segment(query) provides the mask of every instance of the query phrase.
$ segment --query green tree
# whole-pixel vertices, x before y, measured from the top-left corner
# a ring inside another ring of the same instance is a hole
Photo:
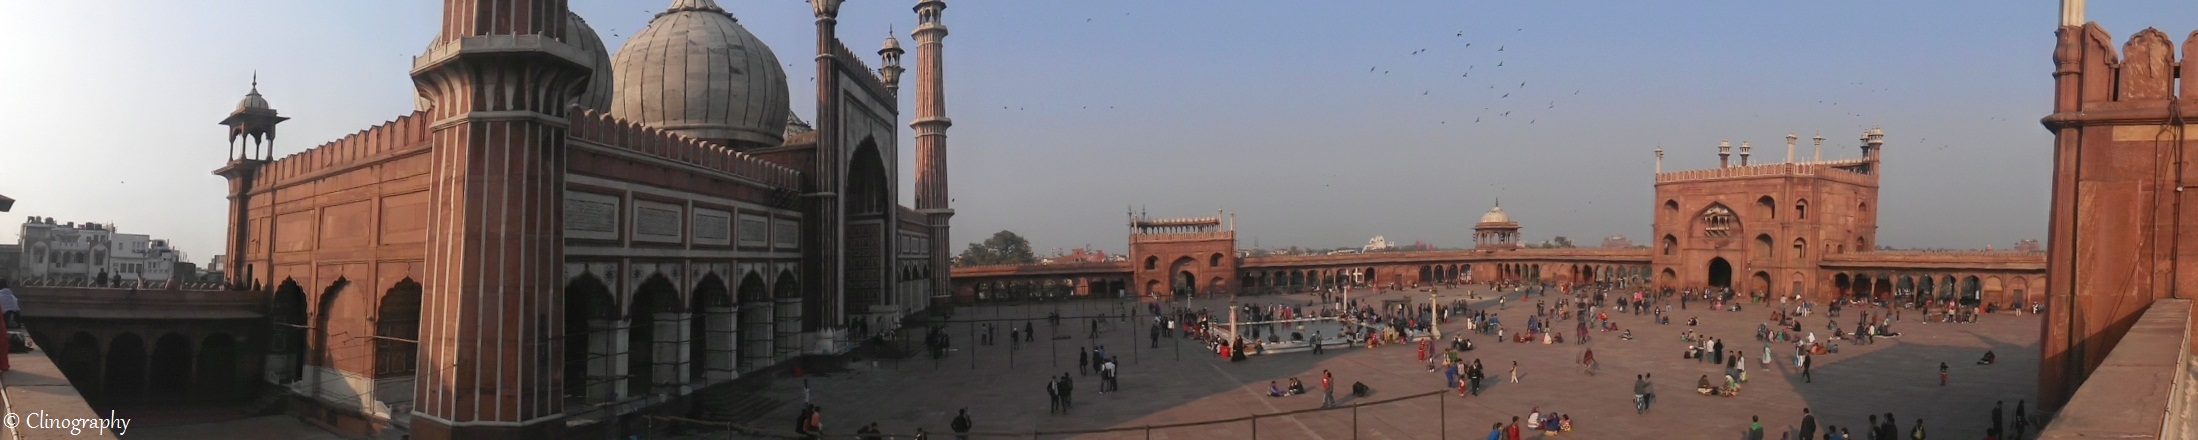
[[[997,265],[1010,264],[1035,264],[1038,260],[1026,239],[1010,231],[1002,230],[980,243],[972,243],[956,259],[956,265],[963,266]]]
[[[1575,246],[1573,242],[1568,237],[1562,236],[1557,236],[1553,238],[1554,243],[1553,244],[1555,248],[1574,248]]]

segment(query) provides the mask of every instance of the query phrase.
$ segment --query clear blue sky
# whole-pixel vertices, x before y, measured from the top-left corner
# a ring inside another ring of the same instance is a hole
[[[1880,242],[1901,247],[1982,247],[2045,235],[2050,135],[2036,122],[2048,109],[2056,1],[1634,2],[1028,1],[958,0],[946,15],[956,241],[967,242],[1006,228],[1027,235],[1041,252],[1088,244],[1121,251],[1125,206],[1140,205],[1157,215],[1188,216],[1238,211],[1242,238],[1268,246],[1357,246],[1373,235],[1452,246],[1469,244],[1471,223],[1499,196],[1532,241],[1565,234],[1587,244],[1609,234],[1648,236],[1654,146],[1667,149],[1667,169],[1714,166],[1718,140],[1752,141],[1762,161],[1783,159],[1783,135],[1824,133],[1829,157],[1852,156],[1858,131],[1879,124],[1888,132]],[[0,192],[21,200],[3,222],[31,215],[117,223],[125,230],[174,239],[200,263],[221,251],[225,182],[209,173],[225,159],[221,120],[243,94],[256,68],[263,92],[287,117],[277,151],[287,155],[410,111],[409,59],[424,47],[438,19],[436,1],[71,2],[0,0],[0,102],[5,102]],[[788,62],[796,112],[812,115],[811,18],[803,2],[719,0]],[[2198,1],[2095,2],[2088,15],[2120,38],[2154,25],[2181,42],[2198,24]],[[907,42],[913,1],[853,0],[843,11],[842,38],[862,53],[876,48],[892,24]],[[670,0],[573,0],[614,50]]]

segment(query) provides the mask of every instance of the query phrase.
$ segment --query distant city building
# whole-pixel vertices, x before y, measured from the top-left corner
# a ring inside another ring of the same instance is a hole
[[[148,235],[117,233],[113,225],[93,223],[59,223],[52,217],[28,217],[22,227],[16,253],[15,275],[21,277],[88,281],[97,280],[102,273],[111,282],[166,282],[175,276],[174,265],[181,255],[164,240],[151,239]]]
[[[2037,239],[2026,239],[2018,241],[2012,249],[2013,251],[2020,252],[2042,252],[2042,247]]]
[[[1086,248],[1074,248],[1065,253],[1058,253],[1054,256],[1040,260],[1042,264],[1089,263],[1100,263],[1110,261],[1120,256],[1110,256],[1103,250]]]
[[[1367,252],[1383,251],[1392,249],[1396,247],[1383,236],[1375,236],[1370,239],[1367,245],[1363,246],[1360,250]]]
[[[1635,246],[1628,238],[1623,235],[1613,235],[1604,238],[1601,247],[1606,248],[1629,248]]]

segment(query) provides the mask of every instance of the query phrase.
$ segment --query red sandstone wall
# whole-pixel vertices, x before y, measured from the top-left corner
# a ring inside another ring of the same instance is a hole
[[[1190,271],[1198,281],[1196,292],[1201,295],[1238,291],[1237,269],[1241,263],[1236,254],[1234,233],[1229,231],[1187,234],[1146,234],[1133,236],[1130,251],[1133,279],[1128,289],[1135,294],[1171,295],[1171,277],[1177,271]]]
[[[2198,232],[2183,231],[2184,226],[2198,227],[2198,209],[2184,209],[2192,194],[2181,189],[2198,178],[2198,167],[2182,166],[2195,145],[2185,133],[2192,125],[2172,125],[2180,115],[2198,114],[2198,75],[2190,74],[2189,60],[2198,59],[2198,32],[2184,40],[2182,75],[2177,78],[2176,50],[2168,35],[2150,28],[2135,34],[2117,51],[2110,33],[2095,23],[2060,28],[2054,57],[2056,94],[2053,111],[2043,122],[2056,133],[2051,226],[2046,300],[2049,308],[2041,367],[2041,403],[2048,408],[2059,406],[2100,363],[2152,300],[2198,293]]]
[[[1731,283],[1737,292],[1801,293],[1809,298],[1830,298],[1831,282],[1817,267],[1825,255],[1868,251],[1876,245],[1877,177],[1817,166],[1811,173],[1770,173],[1740,177],[1667,181],[1657,184],[1652,258],[1656,286],[1680,288],[1709,286],[1712,260],[1722,258],[1732,267]],[[1710,236],[1703,213],[1716,204],[1730,209],[1739,220],[1724,237]],[[1803,168],[1798,165],[1753,165],[1757,168]],[[1796,240],[1802,240],[1802,250],[1795,250]]]

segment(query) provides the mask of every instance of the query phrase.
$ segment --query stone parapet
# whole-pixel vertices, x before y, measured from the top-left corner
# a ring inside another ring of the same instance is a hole
[[[28,318],[150,319],[255,319],[264,317],[268,305],[266,292],[214,290],[141,290],[124,288],[24,286],[17,289],[23,315]]]
[[[426,112],[418,111],[326,143],[269,162],[255,177],[256,181],[253,187],[260,191],[271,191],[285,184],[319,177],[355,167],[377,163],[396,155],[422,150],[430,145],[428,135],[431,123],[425,116]]]
[[[99,419],[112,420],[113,414],[97,414],[83,396],[52,361],[44,349],[34,353],[9,355],[10,370],[0,374],[0,398],[4,403],[8,423],[0,424],[0,438],[11,440],[53,439],[120,438],[116,431],[100,429],[80,429],[73,433],[68,427],[53,427],[60,422]],[[26,415],[36,414],[38,420],[30,420]]]
[[[2192,407],[2192,394],[2198,394],[2198,375],[2194,375],[2191,352],[2191,299],[2159,299],[2150,305],[2111,350],[2039,434],[2039,440],[2066,440],[2112,438],[2155,438],[2178,439],[2190,438],[2198,421]]]
[[[574,107],[571,116],[570,137],[720,172],[761,184],[782,189],[801,189],[800,172],[722,146],[668,131],[645,126],[637,122],[623,120],[589,109]]]
[[[1820,177],[1842,182],[1875,187],[1877,183],[1875,176],[1848,171],[1844,168],[1867,164],[1869,159],[1854,159],[1813,162],[1766,164],[1665,172],[1656,174],[1656,183],[1666,183],[1775,176],[1810,177]]]

